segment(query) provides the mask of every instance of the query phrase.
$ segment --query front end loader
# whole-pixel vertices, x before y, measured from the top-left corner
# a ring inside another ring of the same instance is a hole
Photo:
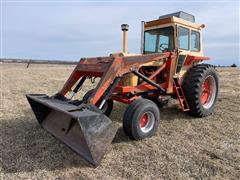
[[[130,139],[139,140],[153,136],[157,130],[160,118],[160,113],[159,108],[166,104],[168,98],[173,98],[178,100],[182,111],[196,117],[203,117],[212,114],[218,93],[218,76],[213,66],[200,63],[210,58],[203,56],[203,48],[201,40],[201,30],[205,25],[196,24],[194,16],[183,12],[179,12],[158,17],[159,19],[147,22],[142,22],[141,54],[131,54],[126,52],[126,33],[128,30],[128,25],[122,24],[123,36],[123,51],[120,53],[115,53],[105,57],[87,58],[81,59],[60,91],[51,97],[44,94],[28,94],[26,95],[32,109],[38,121],[41,126],[76,152],[87,161],[93,165],[98,166],[112,141],[117,131],[117,124],[108,117],[113,108],[113,102],[116,101],[129,104],[124,114],[123,121],[123,128],[125,133]],[[77,99],[73,100],[74,95],[80,91],[87,78],[101,78],[95,88],[88,91],[82,99]]]

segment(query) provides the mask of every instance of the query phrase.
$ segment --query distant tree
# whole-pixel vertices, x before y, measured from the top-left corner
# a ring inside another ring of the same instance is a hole
[[[233,64],[229,67],[237,67],[237,65],[235,64]]]

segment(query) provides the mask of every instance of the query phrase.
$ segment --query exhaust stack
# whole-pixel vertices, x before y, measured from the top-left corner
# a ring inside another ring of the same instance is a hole
[[[123,53],[127,53],[127,32],[129,28],[129,25],[127,24],[123,24],[122,23],[121,28],[123,32],[123,47],[122,51]]]

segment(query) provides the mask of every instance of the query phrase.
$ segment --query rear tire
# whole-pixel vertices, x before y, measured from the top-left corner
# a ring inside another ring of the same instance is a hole
[[[186,74],[182,86],[184,93],[190,109],[188,112],[191,116],[198,117],[204,117],[209,115],[213,113],[215,104],[217,99],[219,86],[219,81],[217,73],[213,66],[208,64],[198,64],[190,69]]]
[[[150,100],[141,98],[139,98],[129,105],[126,110],[124,114],[123,121],[123,128],[126,135],[131,139],[138,140],[151,137],[152,136],[156,133],[158,127],[160,116],[160,114],[159,109],[155,103]]]
[[[113,100],[109,99],[105,102],[105,103],[102,109],[100,109],[101,112],[108,116],[109,116],[113,108]],[[95,89],[92,89],[90,90],[85,94],[83,98],[83,102],[87,102],[90,97],[92,94],[94,90]],[[98,103],[96,104],[97,108],[100,104]]]

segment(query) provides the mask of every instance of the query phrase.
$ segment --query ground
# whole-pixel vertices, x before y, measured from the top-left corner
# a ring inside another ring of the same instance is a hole
[[[64,82],[70,74],[74,67],[71,65],[41,65],[33,64],[27,69],[25,64],[0,64],[1,81],[0,96],[1,104],[0,111],[1,145],[1,156],[0,179],[100,179],[200,179],[240,179],[240,92],[240,70],[236,68],[221,68],[217,69],[220,77],[220,91],[219,98],[216,105],[215,112],[212,116],[200,119],[191,117],[181,111],[177,101],[172,100],[167,107],[160,110],[161,114],[161,122],[156,135],[152,138],[140,141],[131,141],[124,135],[121,124],[126,105],[118,103],[114,103],[114,110],[111,115],[110,118],[118,123],[119,128],[113,142],[99,167],[93,168],[86,163],[74,152],[49,134],[39,126],[25,97],[25,93],[46,93],[51,95],[61,88]],[[82,89],[85,91],[92,85],[90,83]]]

